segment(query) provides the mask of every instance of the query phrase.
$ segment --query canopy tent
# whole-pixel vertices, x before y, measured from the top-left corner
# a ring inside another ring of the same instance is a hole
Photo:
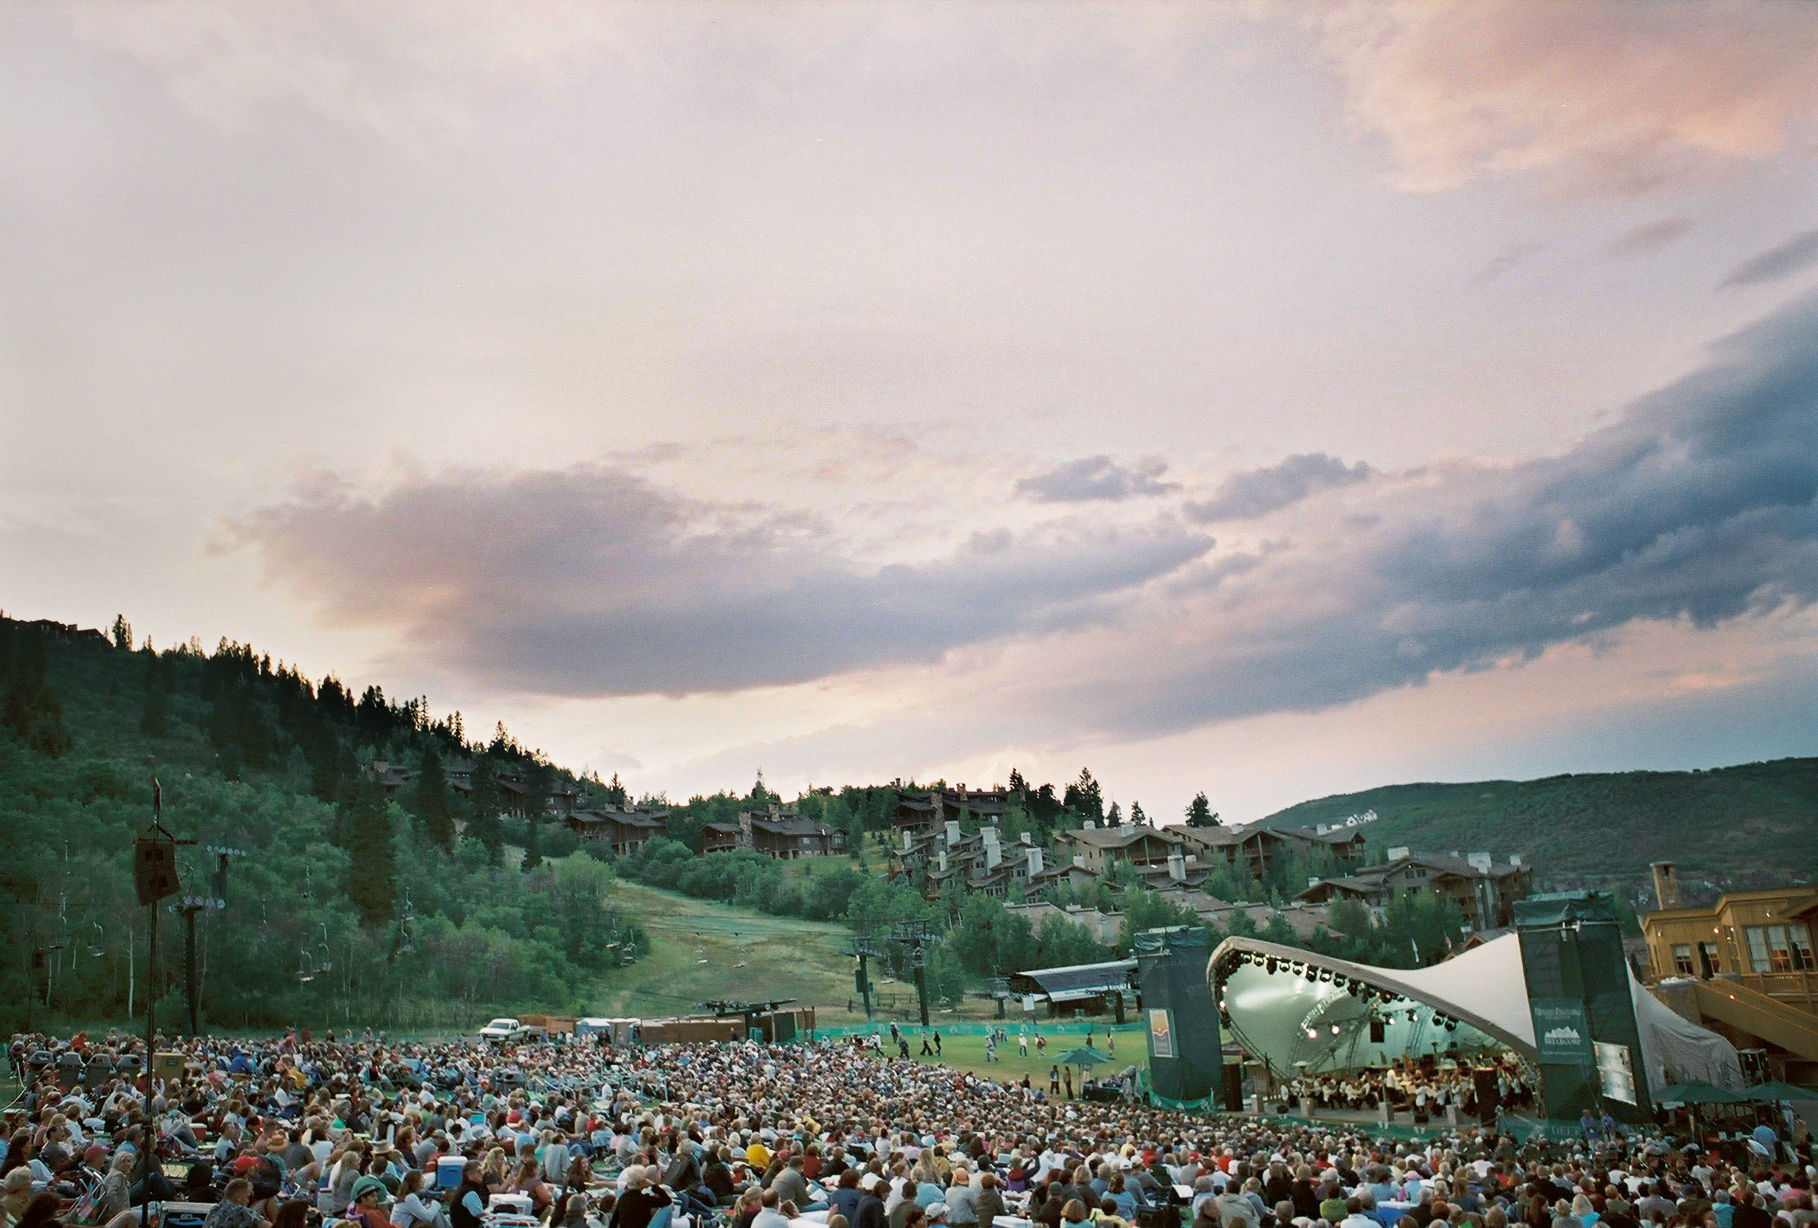
[[[1227,938],[1213,954],[1207,971],[1231,1033],[1277,1075],[1386,1065],[1403,1058],[1510,1049],[1531,1062],[1537,1055],[1518,935],[1508,934],[1425,969],[1386,969],[1243,937]],[[1693,1080],[1738,1089],[1743,1083],[1736,1049],[1718,1034],[1681,1018],[1628,974],[1642,1045],[1641,1060],[1651,1087]]]
[[[1054,1003],[1082,1001],[1124,991],[1130,988],[1138,966],[1134,959],[1090,964],[1033,969],[1012,973],[1007,980],[1011,992],[1023,996],[1043,997]]]

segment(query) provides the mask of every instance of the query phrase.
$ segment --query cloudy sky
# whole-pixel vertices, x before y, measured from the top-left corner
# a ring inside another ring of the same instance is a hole
[[[153,641],[247,639],[278,657],[510,728],[560,761],[668,792],[871,780],[1069,778],[1088,764],[1116,798],[1168,817],[1201,788],[1229,819],[1373,783],[1724,763],[1818,751],[1818,6],[1788,3],[1044,4],[34,3],[0,13],[0,606],[95,625],[122,611]]]

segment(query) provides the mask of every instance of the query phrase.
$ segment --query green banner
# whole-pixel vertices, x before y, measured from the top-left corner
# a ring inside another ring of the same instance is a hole
[[[1531,999],[1531,1009],[1539,1063],[1544,1064],[1586,1066],[1595,1065],[1587,1014],[1583,1002],[1569,999],[1550,997]]]

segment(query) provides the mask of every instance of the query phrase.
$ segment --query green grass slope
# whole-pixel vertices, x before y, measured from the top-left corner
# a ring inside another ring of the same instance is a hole
[[[1519,853],[1555,883],[1639,882],[1652,861],[1673,860],[1687,873],[1738,883],[1782,882],[1818,871],[1818,758],[1795,758],[1706,770],[1564,775],[1537,780],[1393,785],[1300,803],[1262,819],[1267,827],[1314,826],[1373,809],[1380,817],[1363,830],[1372,845],[1407,845],[1419,851]]]

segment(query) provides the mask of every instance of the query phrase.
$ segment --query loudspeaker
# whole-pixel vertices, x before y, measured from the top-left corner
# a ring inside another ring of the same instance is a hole
[[[1222,1088],[1224,1108],[1230,1112],[1241,1112],[1243,1108],[1242,1085],[1242,1067],[1236,1064],[1227,1064],[1222,1067]]]
[[[1144,1016],[1148,1029],[1151,1086],[1157,1095],[1171,1100],[1194,1101],[1215,1094],[1223,1061],[1218,1012],[1208,984],[1209,938],[1202,926],[1150,929],[1137,936],[1136,951]]]
[[[134,841],[134,880],[139,904],[148,906],[179,891],[180,887],[175,861],[175,845],[169,842],[139,838]]]
[[[1384,1021],[1380,1019],[1371,1019],[1369,1025],[1369,1042],[1376,1044],[1384,1043],[1386,1038],[1386,1026]]]

